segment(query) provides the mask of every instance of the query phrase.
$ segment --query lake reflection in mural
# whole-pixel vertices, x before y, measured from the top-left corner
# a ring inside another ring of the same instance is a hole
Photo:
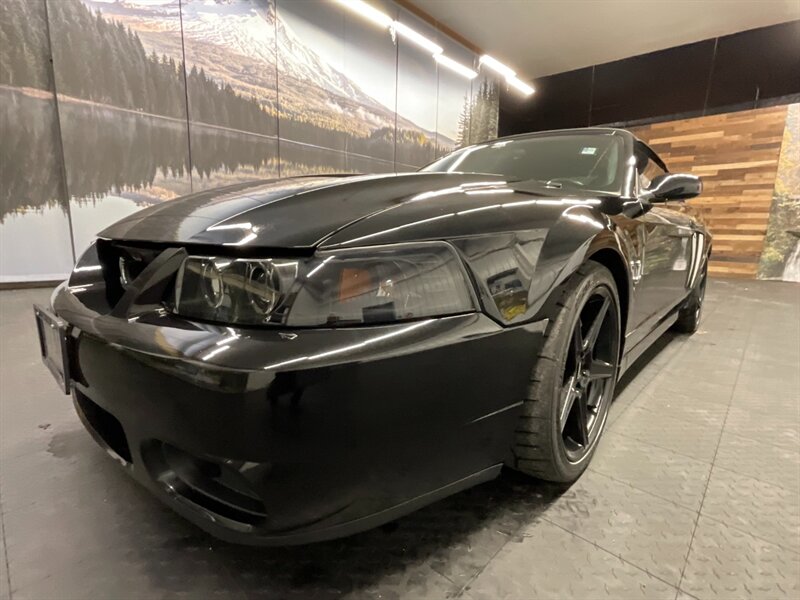
[[[62,159],[58,142],[57,115],[48,60],[44,3],[19,0],[1,0],[0,5],[0,275],[0,282],[61,279],[72,267],[73,259],[67,198],[63,183]]]

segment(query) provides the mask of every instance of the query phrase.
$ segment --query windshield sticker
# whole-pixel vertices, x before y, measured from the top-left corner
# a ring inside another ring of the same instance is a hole
[[[586,155],[595,155],[598,148],[594,147],[583,147],[581,151],[581,154]]]

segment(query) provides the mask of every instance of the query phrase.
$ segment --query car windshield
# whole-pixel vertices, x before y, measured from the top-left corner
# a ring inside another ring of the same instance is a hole
[[[525,138],[502,140],[468,147],[454,152],[425,167],[421,171],[497,174],[518,181],[534,179],[551,185],[607,192],[619,192],[621,188],[623,143],[621,136],[610,134],[539,135]]]

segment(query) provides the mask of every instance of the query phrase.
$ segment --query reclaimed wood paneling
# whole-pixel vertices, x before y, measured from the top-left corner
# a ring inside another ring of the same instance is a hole
[[[755,278],[767,228],[772,197],[787,110],[786,105],[682,120],[657,123],[630,129],[641,139],[649,144],[664,160],[672,172],[691,172],[704,178],[704,194],[686,203],[685,210],[696,215],[706,223],[714,237],[712,259],[709,266],[710,273],[721,276]]]

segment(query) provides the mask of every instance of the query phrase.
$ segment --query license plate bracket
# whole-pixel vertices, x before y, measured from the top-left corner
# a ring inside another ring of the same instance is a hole
[[[34,313],[36,322],[42,360],[46,367],[50,370],[63,392],[68,395],[70,394],[70,352],[69,325],[64,321],[47,309],[39,305],[34,305]]]

